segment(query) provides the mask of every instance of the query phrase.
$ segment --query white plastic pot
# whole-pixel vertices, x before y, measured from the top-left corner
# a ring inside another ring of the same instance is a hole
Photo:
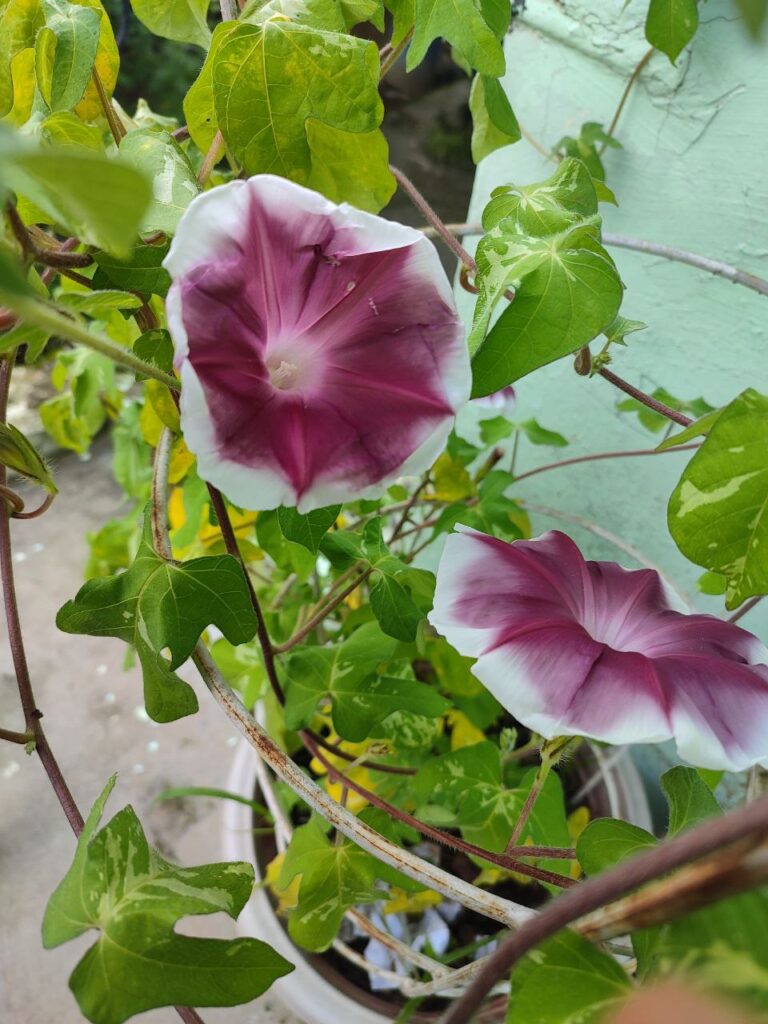
[[[265,888],[257,888],[238,919],[238,929],[244,934],[267,942],[295,965],[295,971],[276,982],[271,990],[304,1024],[391,1024],[392,1018],[369,1008],[335,987],[329,980],[323,977],[291,941],[283,925],[276,916]],[[652,829],[650,811],[640,776],[628,755],[616,760],[616,753],[595,747],[591,749],[607,805],[601,812],[621,818],[646,829]],[[223,855],[226,860],[248,861],[254,864],[257,880],[261,880],[260,868],[255,860],[252,813],[250,806],[226,800],[223,805]],[[244,740],[237,749],[227,784],[228,791],[252,800],[257,786],[257,754]]]

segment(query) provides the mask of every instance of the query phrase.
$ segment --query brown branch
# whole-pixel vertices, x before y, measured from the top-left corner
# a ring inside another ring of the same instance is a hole
[[[488,958],[481,972],[462,997],[454,1003],[441,1019],[440,1024],[467,1024],[491,988],[508,974],[510,968],[530,950],[565,927],[660,876],[747,838],[768,835],[768,796],[751,804],[718,818],[712,819],[682,834],[667,840],[646,853],[638,855],[613,868],[582,883],[551,901],[538,914],[505,940]]]
[[[640,60],[632,72],[626,84],[621,97],[606,133],[609,137],[613,136],[622,112],[631,91],[637,79],[655,52],[655,48],[651,47]],[[608,143],[604,141],[598,155],[601,156],[605,152]]]
[[[574,457],[543,465],[524,472],[515,477],[515,484],[540,473],[576,464],[609,459],[657,455],[683,451],[695,450],[700,446],[697,444],[692,444],[666,449],[646,449],[597,453]]]
[[[391,164],[389,168],[399,186],[407,195],[424,217],[434,228],[437,234],[456,256],[460,263],[466,266],[470,271],[475,272],[477,268],[474,259],[447,228],[436,212],[412,182],[404,173]]]
[[[763,599],[764,595],[758,595],[746,601],[734,614],[729,617],[727,621],[734,623],[738,622],[740,619],[750,611]]]
[[[763,884],[768,878],[768,846],[763,843],[755,850],[755,839],[751,838],[682,869],[670,877],[650,885],[596,912],[581,922],[579,930],[592,941],[605,941],[637,929],[663,924],[723,898],[734,896]]]
[[[57,269],[68,268],[87,267],[93,262],[92,257],[85,253],[75,253],[70,251],[71,247],[69,240],[61,246],[55,245],[44,232],[28,228],[21,219],[14,204],[9,201],[5,207],[6,216],[15,237],[28,259]]]
[[[602,368],[596,372],[601,376],[619,389],[655,412],[683,426],[688,426],[694,421],[690,418],[666,405],[637,388],[606,368]]]
[[[516,858],[503,854],[494,853],[426,823],[390,803],[346,775],[333,765],[322,753],[305,733],[301,735],[304,743],[313,755],[337,781],[368,801],[369,803],[429,838],[469,856],[476,856],[507,870],[514,871],[540,881],[566,888],[576,884],[573,879],[529,865]]]

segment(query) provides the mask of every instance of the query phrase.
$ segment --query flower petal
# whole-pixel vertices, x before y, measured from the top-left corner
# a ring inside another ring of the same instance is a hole
[[[764,758],[768,750],[768,666],[736,664],[714,656],[685,655],[655,659],[656,668],[672,697],[672,718],[678,750],[682,757],[698,767],[742,771]]]
[[[670,608],[666,589],[658,574],[650,570],[628,571],[612,563],[585,561],[574,544],[560,533],[549,533],[534,541],[506,542],[467,530],[448,539],[438,572],[432,623],[460,653],[477,658],[472,671],[518,720],[545,736],[580,735],[616,744],[658,742],[675,737],[681,755],[699,766],[741,770],[765,758],[768,747],[768,653],[754,636],[730,623],[703,615],[684,615]]]
[[[616,744],[632,742],[658,742],[672,737],[672,726],[667,710],[668,702],[651,663],[641,655],[631,652],[616,652],[593,640],[578,624],[546,626],[523,631],[480,657],[472,671],[520,722],[548,738],[560,735],[584,736]]]
[[[177,362],[192,369],[196,383],[182,406],[182,423],[189,446],[199,456],[201,473],[238,503],[253,508],[274,507],[274,503],[297,504],[302,512],[335,501],[379,494],[397,476],[425,471],[444,445],[458,407],[468,398],[470,376],[467,352],[449,284],[432,245],[419,232],[345,206],[335,206],[317,194],[285,180],[266,175],[212,190],[189,206],[165,264],[175,277],[169,296],[169,324],[176,344]],[[207,221],[225,209],[221,224],[211,227]]]

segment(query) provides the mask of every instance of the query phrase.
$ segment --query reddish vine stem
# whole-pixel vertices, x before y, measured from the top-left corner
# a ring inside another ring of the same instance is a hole
[[[690,418],[648,395],[606,368],[601,368],[597,373],[622,391],[652,410],[682,426],[688,426],[694,421]]]
[[[606,133],[607,136],[612,137],[618,124],[622,112],[632,89],[637,79],[655,52],[655,48],[651,47],[640,60],[632,72],[626,84],[621,97]],[[605,152],[608,143],[604,141],[598,155],[601,156]]]
[[[267,676],[274,693],[281,705],[285,703],[284,691],[277,675],[274,657],[275,653],[261,606],[241,554],[235,533],[221,492],[208,483],[207,487],[213,508],[217,518],[224,542],[227,551],[240,562],[246,579],[251,601],[257,620],[257,634],[263,657]]]
[[[599,453],[573,457],[556,462],[543,465],[524,472],[515,477],[515,484],[523,480],[543,472],[571,465],[593,461],[630,457],[648,456],[683,451],[695,450],[700,446],[696,444],[691,444],[667,449],[649,449],[609,452]]]
[[[365,570],[346,587],[336,595],[324,606],[320,609],[284,643],[273,645],[273,650],[275,654],[285,653],[298,644],[316,628],[337,607],[361,584],[368,578],[373,570],[370,568]]]
[[[768,796],[719,818],[712,819],[684,833],[662,843],[648,852],[634,857],[614,868],[591,878],[545,905],[537,914],[513,933],[488,957],[485,965],[462,997],[456,1001],[441,1019],[440,1024],[467,1024],[491,988],[507,975],[511,967],[530,950],[568,925],[646,883],[654,880],[672,870],[695,861],[748,837],[768,834]]]
[[[307,748],[326,768],[340,782],[392,816],[443,844],[465,853],[478,856],[490,862],[536,879],[565,888],[574,884],[574,880],[491,852],[463,841],[447,833],[428,825],[356,783],[335,768],[322,753],[314,738],[305,730],[298,733]],[[220,492],[209,483],[208,490],[227,551],[240,562],[246,577],[253,607],[257,618],[257,634],[264,659],[266,673],[274,693],[281,706],[285,703],[284,691],[278,679],[275,662],[275,653],[259,601],[247,572],[228,513],[226,505]],[[358,761],[361,766],[367,766],[365,761]]]
[[[762,600],[764,595],[758,595],[745,602],[743,606],[727,619],[731,623],[736,623]]]
[[[365,799],[374,806],[382,810],[418,831],[423,835],[469,856],[476,856],[505,869],[516,871],[529,877],[565,888],[576,884],[574,879],[527,864],[503,854],[497,854],[465,841],[442,830],[429,825],[412,815],[396,807],[342,773],[327,759],[306,734],[302,734],[302,740],[311,752],[324,766],[330,775],[343,785]]]
[[[49,492],[43,501],[38,507],[31,511],[18,511],[13,514],[13,518],[24,520],[29,520],[37,518],[43,514],[51,505],[55,498],[55,494]]]
[[[390,164],[390,170],[397,182],[399,187],[405,192],[416,207],[433,227],[443,241],[456,256],[460,263],[467,267],[470,271],[475,272],[477,268],[474,259],[447,228],[436,212],[412,182],[404,173],[394,166]]]
[[[368,769],[391,774],[412,776],[416,774],[416,769],[395,765],[389,765],[381,762],[366,759],[362,761],[357,757],[345,751],[340,747],[333,744],[311,729],[306,729],[305,733],[319,746],[336,756],[349,763],[355,763]]]
[[[26,730],[34,735],[35,748],[61,806],[73,831],[77,836],[82,829],[84,821],[49,745],[41,723],[42,714],[37,708],[28,667],[15,589],[10,528],[11,516],[7,505],[3,501],[0,505],[0,576],[2,580],[3,596],[9,643]],[[0,367],[0,423],[5,421],[14,352],[7,354]],[[6,468],[0,464],[0,484],[5,485]]]
[[[37,241],[22,220],[14,204],[9,201],[6,205],[6,215],[14,235],[26,256],[32,261],[44,264],[52,268],[70,268],[85,267],[94,262],[89,254],[70,252],[71,246],[55,246],[48,241],[44,243]],[[41,231],[40,235],[44,238],[48,238]]]
[[[15,589],[10,531],[10,517],[6,506],[0,509],[0,572],[10,648],[16,676],[19,695],[27,730],[57,798],[75,836],[79,838],[84,826],[84,820],[51,749],[41,723],[42,713],[37,709],[26,657]],[[5,421],[13,357],[14,353],[9,353],[0,363],[0,423]],[[192,1007],[173,1007],[186,1024],[204,1024],[203,1020]],[[5,466],[0,465],[0,482],[4,483],[6,474]],[[2,729],[6,739],[25,734],[12,734]]]

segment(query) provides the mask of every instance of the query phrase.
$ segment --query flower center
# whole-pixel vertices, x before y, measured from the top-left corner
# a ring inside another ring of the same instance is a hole
[[[280,390],[290,390],[297,386],[299,374],[297,364],[283,360],[272,363],[268,362],[267,366],[270,376],[270,380],[273,386]]]

